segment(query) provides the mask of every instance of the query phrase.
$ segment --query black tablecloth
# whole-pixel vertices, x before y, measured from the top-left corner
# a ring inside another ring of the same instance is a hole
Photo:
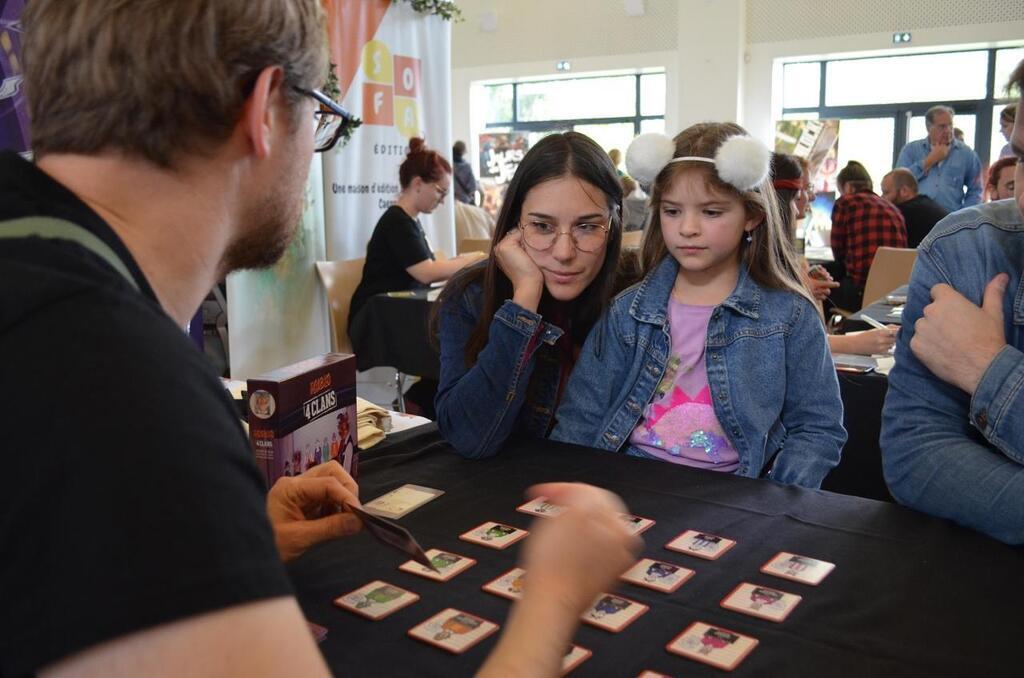
[[[457,657],[405,636],[408,629],[450,605],[504,625],[510,602],[481,591],[481,586],[514,566],[522,542],[500,552],[458,540],[458,535],[489,519],[528,528],[529,518],[515,511],[525,488],[540,480],[579,480],[602,485],[622,495],[633,513],[658,521],[644,536],[646,556],[691,567],[697,574],[674,593],[665,595],[623,583],[622,594],[651,606],[650,611],[617,635],[583,626],[574,641],[594,652],[572,675],[635,676],[646,668],[672,675],[721,675],[717,670],[667,653],[664,646],[693,621],[702,620],[756,637],[761,643],[734,672],[742,676],[856,676],[1019,675],[1024,587],[1020,586],[1024,553],[983,536],[895,505],[684,468],[668,464],[540,441],[512,444],[493,460],[469,461],[458,458],[430,426],[423,431],[369,452],[361,462],[361,496],[367,500],[410,481],[445,490],[446,494],[400,519],[426,547],[446,548],[480,562],[444,584],[398,571],[404,557],[362,535],[316,547],[291,567],[300,603],[308,619],[330,629],[320,647],[333,671],[348,676],[469,676],[496,643],[495,635]],[[718,602],[742,580],[801,594],[804,600],[780,625],[721,609]],[[419,593],[420,601],[376,623],[333,607],[331,600],[378,578]],[[781,549],[834,562],[837,569],[815,588],[761,574],[758,569]],[[666,550],[663,545],[690,527],[734,538],[739,544],[717,561],[704,561]]]
[[[849,436],[843,449],[840,464],[829,473],[822,485],[823,489],[846,494],[886,501],[893,501],[884,480],[881,464],[881,452],[879,442],[882,409],[887,391],[887,377],[881,374],[871,373],[862,374],[838,372],[839,381],[844,410],[844,425]]]
[[[893,315],[892,312],[897,306],[902,306],[902,304],[896,305],[886,303],[885,298],[878,300],[873,300],[870,304],[851,316],[850,320],[860,320],[862,316],[868,316],[875,320],[884,324],[891,324],[900,325],[902,322],[902,314]],[[895,294],[906,295],[910,285],[902,285],[888,294]]]
[[[352,321],[349,332],[357,362],[357,369],[363,371],[375,367],[392,367],[405,374],[418,376],[436,380],[439,375],[439,355],[429,339],[429,317],[433,303],[427,299],[428,289],[402,292],[377,294],[369,298]]]

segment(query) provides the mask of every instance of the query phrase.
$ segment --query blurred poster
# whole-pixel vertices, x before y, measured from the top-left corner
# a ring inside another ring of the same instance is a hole
[[[324,153],[324,186],[327,258],[334,261],[366,257],[366,246],[382,213],[396,201],[400,190],[399,167],[406,157],[410,137],[424,137],[428,146],[450,160],[451,138],[451,24],[440,17],[417,12],[410,3],[386,0],[325,0],[332,61],[336,64],[342,105],[363,121],[346,147]],[[432,213],[419,216],[433,250],[442,250],[450,256],[455,253],[454,198],[449,198]]]
[[[480,163],[480,179],[479,184],[484,196],[482,207],[496,218],[500,209],[507,187],[529,147],[529,140],[527,132],[487,132],[479,135]]]
[[[27,155],[30,147],[29,124],[27,105],[23,92],[23,80],[21,56],[21,36],[20,17],[25,5],[25,0],[0,0],[0,149],[11,150]]]
[[[775,152],[790,154],[807,160],[813,185],[816,193],[836,191],[836,175],[838,171],[837,153],[840,121],[833,119],[815,120],[785,120],[776,122]]]

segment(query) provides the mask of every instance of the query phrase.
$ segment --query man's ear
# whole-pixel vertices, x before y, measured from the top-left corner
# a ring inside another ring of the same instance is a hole
[[[284,73],[279,66],[264,68],[257,77],[252,91],[244,104],[242,117],[239,124],[248,138],[257,157],[264,158],[269,155],[274,131],[277,126],[287,123],[282,116],[282,107],[277,103],[283,101]]]

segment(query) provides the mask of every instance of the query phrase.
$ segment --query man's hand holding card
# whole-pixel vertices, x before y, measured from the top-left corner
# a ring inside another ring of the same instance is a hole
[[[355,482],[338,463],[332,460],[317,466],[298,476],[280,478],[270,490],[267,496],[267,513],[273,529],[276,543],[281,558],[285,563],[294,560],[314,544],[354,534],[362,528],[362,521],[353,513],[340,510],[344,506],[359,506],[358,487]]]

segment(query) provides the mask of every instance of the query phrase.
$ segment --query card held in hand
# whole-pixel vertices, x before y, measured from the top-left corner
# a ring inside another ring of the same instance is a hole
[[[397,549],[410,556],[414,561],[437,572],[436,568],[413,536],[403,527],[381,517],[371,514],[359,507],[350,505],[346,507],[358,516],[372,536],[382,543]]]

